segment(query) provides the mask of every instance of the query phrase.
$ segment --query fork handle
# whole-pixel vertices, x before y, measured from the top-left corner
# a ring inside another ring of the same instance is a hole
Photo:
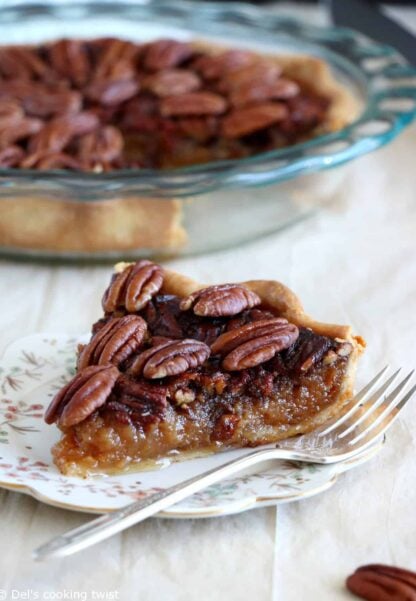
[[[286,451],[273,448],[253,452],[226,463],[141,500],[132,503],[118,510],[101,516],[87,523],[53,539],[37,548],[33,553],[33,558],[38,561],[70,555],[93,545],[179,502],[204,488],[235,474],[241,470],[266,460],[287,456]]]

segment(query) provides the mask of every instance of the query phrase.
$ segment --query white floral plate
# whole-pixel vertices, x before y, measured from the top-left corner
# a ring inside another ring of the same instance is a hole
[[[36,334],[18,340],[9,346],[0,364],[0,487],[20,491],[47,503],[69,509],[94,513],[107,512],[184,480],[233,458],[252,451],[243,449],[172,464],[160,470],[135,472],[114,476],[95,476],[85,479],[62,476],[51,461],[50,449],[59,437],[59,429],[44,424],[43,413],[52,396],[74,373],[75,352],[77,344],[87,337],[72,337],[61,335]],[[322,466],[283,461],[268,462],[252,471],[210,487],[162,513],[163,517],[192,518],[231,514],[262,505],[271,505],[300,499],[322,492],[333,485],[341,473],[368,459],[379,449],[379,445],[358,459],[342,465]]]

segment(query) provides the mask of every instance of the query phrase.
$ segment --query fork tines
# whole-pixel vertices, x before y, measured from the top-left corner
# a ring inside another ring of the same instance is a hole
[[[400,382],[388,396],[388,391],[401,372],[400,368],[385,380],[385,375],[388,369],[387,365],[354,397],[348,405],[344,414],[338,419],[334,421],[319,432],[320,437],[330,434],[332,439],[341,439],[344,444],[354,446],[367,444],[384,433],[416,391],[416,384],[405,394],[405,389],[414,373],[414,369],[404,378]]]

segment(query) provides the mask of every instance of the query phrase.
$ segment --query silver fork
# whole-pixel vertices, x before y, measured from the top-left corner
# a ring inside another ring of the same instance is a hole
[[[347,461],[362,454],[383,435],[416,391],[416,384],[405,394],[406,387],[413,374],[413,370],[388,394],[389,390],[399,374],[400,369],[386,379],[387,366],[382,370],[348,403],[342,416],[309,434],[285,440],[276,445],[250,452],[240,457],[148,497],[113,512],[99,517],[84,525],[57,537],[33,551],[34,560],[41,560],[69,555],[95,544],[173,505],[204,488],[233,475],[247,468],[270,459],[282,459],[325,464]]]

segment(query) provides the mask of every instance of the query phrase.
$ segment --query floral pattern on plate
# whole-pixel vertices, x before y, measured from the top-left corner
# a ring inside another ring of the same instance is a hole
[[[96,475],[86,479],[62,476],[52,462],[50,450],[61,434],[57,427],[45,425],[42,414],[56,391],[72,377],[75,369],[76,346],[88,336],[71,337],[64,335],[35,334],[18,340],[9,346],[0,364],[0,486],[29,494],[44,502],[74,510],[98,513],[114,510],[130,502],[147,496],[243,454],[248,453],[253,449],[240,449],[177,463],[162,462],[160,470],[127,472],[116,476]],[[261,471],[244,472],[239,476],[216,484],[196,494],[162,513],[163,517],[206,517],[238,512],[257,506],[287,502],[310,496],[329,488],[342,472],[368,459],[379,447],[363,457],[345,465],[317,465],[283,461],[274,461],[263,464]]]

